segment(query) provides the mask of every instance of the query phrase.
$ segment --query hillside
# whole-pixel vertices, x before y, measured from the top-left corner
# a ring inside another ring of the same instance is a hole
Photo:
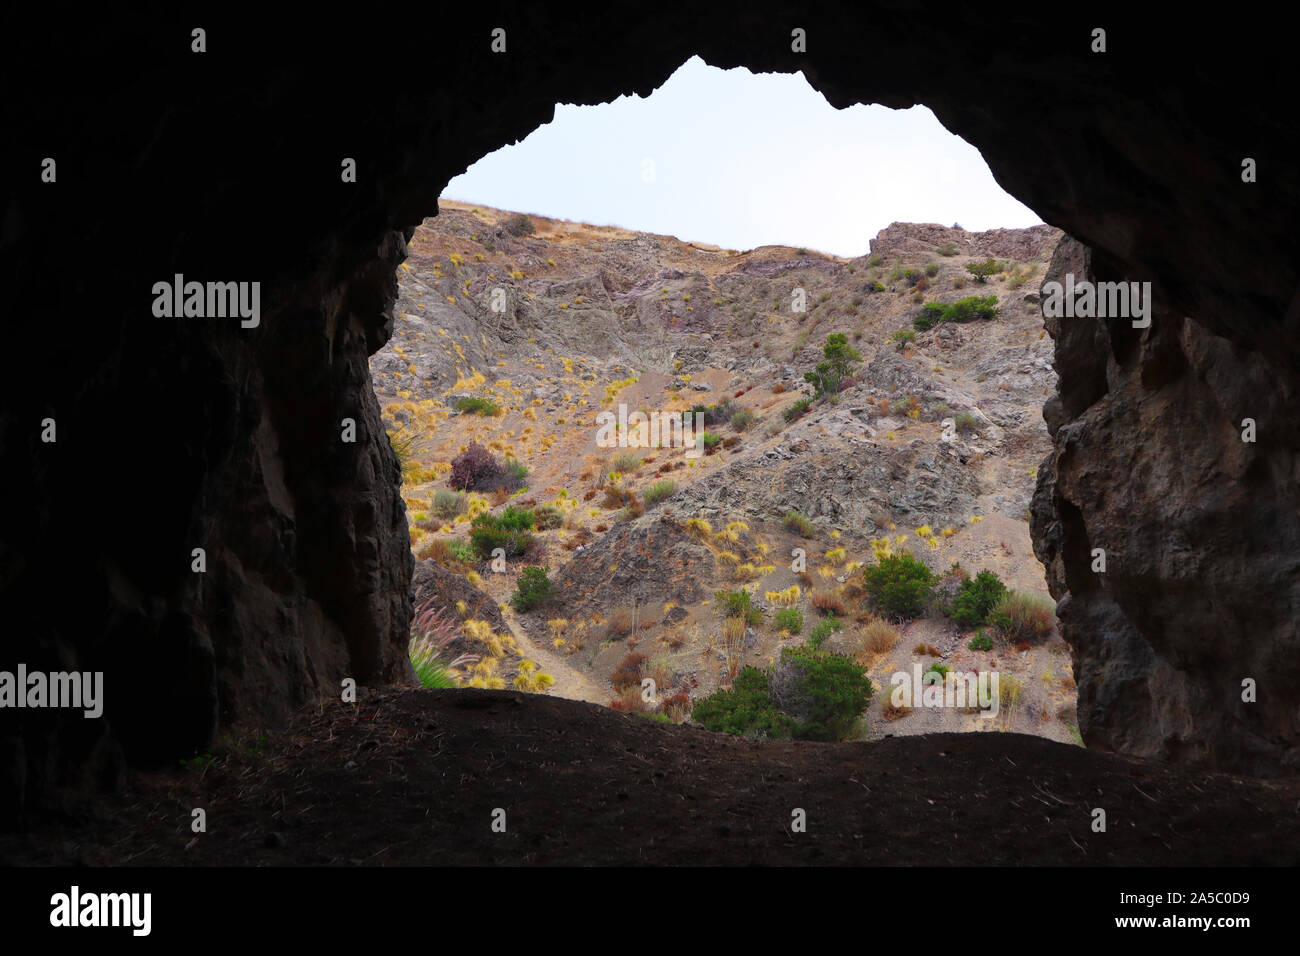
[[[938,590],[951,594],[963,573],[996,572],[1009,588],[1046,596],[1044,573],[1029,544],[1028,508],[1037,466],[1049,450],[1042,401],[1054,390],[1050,341],[1044,335],[1036,295],[1060,232],[1045,226],[977,233],[937,225],[893,224],[872,240],[869,255],[846,260],[799,248],[764,247],[743,253],[609,227],[591,226],[446,201],[416,232],[400,270],[394,337],[370,359],[376,393],[403,469],[403,494],[417,560],[417,597],[434,599],[462,622],[452,647],[482,659],[461,669],[460,680],[473,686],[511,686],[530,660],[555,684],[535,689],[622,708],[641,709],[635,690],[624,694],[610,680],[630,666],[635,676],[654,676],[660,703],[684,693],[694,702],[728,684],[745,664],[764,667],[805,641],[823,610],[844,623],[824,647],[858,658],[877,690],[855,739],[941,731],[1009,730],[1075,742],[1074,687],[1067,646],[1053,633],[1045,642],[980,651],[968,647],[973,634],[939,612],[897,624],[897,636],[868,638],[875,619],[860,584],[876,549],[912,553],[943,578]],[[994,721],[958,709],[887,710],[890,674],[934,663],[964,671],[995,670],[1016,689]],[[680,411],[725,404],[727,417],[707,427],[721,439],[705,455],[684,448],[605,448],[598,444],[597,414]],[[554,526],[539,531],[530,551],[497,572],[465,547],[472,516],[512,508],[546,509]],[[446,508],[451,462],[473,442],[527,467],[526,489],[473,494]],[[787,410],[813,393],[803,376],[823,358],[823,346],[834,332],[862,357],[834,396],[788,422]],[[930,304],[996,296],[997,317],[914,330],[913,321]],[[508,605],[524,565],[544,565],[557,594],[546,606],[520,613]],[[713,595],[719,590],[747,589],[762,614],[761,623],[726,634]],[[805,622],[797,635],[782,631],[774,621],[779,604],[792,601]],[[965,267],[991,258],[999,260],[998,273],[978,283]],[[659,483],[663,500],[645,504],[646,490]],[[466,397],[488,414],[457,410]],[[680,696],[671,717],[687,716]],[[442,585],[420,589],[436,573]]]

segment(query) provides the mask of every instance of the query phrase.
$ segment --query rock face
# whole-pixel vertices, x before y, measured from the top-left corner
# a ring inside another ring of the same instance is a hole
[[[1045,320],[1055,343],[1061,390],[1044,411],[1056,446],[1039,473],[1032,522],[1037,554],[1046,567],[1064,635],[1073,647],[1081,732],[1092,747],[1260,773],[1297,764],[1300,715],[1291,689],[1300,675],[1296,615],[1300,602],[1300,516],[1296,512],[1298,440],[1290,382],[1277,379],[1262,356],[1239,348],[1190,320],[1164,309],[1153,313],[1149,330],[1134,330],[1128,320],[1066,317]],[[1059,248],[1046,280],[1115,278],[1095,273],[1088,249],[1068,238]],[[1243,680],[1257,683],[1256,702],[1243,702]],[[1245,418],[1256,422],[1255,441],[1243,441]]]
[[[1161,313],[1148,336],[1079,326],[1086,343],[1059,346],[1058,489],[1040,494],[1040,534],[1074,606],[1067,613],[1095,719],[1083,729],[1090,744],[1150,753],[1151,731],[1131,725],[1151,713],[1188,741],[1163,753],[1272,770],[1294,746],[1298,686],[1292,677],[1295,573],[1280,556],[1293,540],[1290,392],[1300,374],[1300,310],[1293,239],[1300,185],[1286,173],[1300,146],[1283,72],[1289,59],[1284,31],[1260,31],[1251,20],[1215,23],[1216,50],[1250,52],[1250,63],[1198,55],[1204,24],[1135,12],[1081,22],[1071,10],[1005,18],[991,35],[983,7],[967,6],[934,20],[919,3],[811,14],[800,4],[759,2],[745,6],[619,7],[551,24],[530,4],[422,12],[294,21],[205,19],[206,52],[193,53],[192,23],[162,16],[66,19],[53,10],[4,32],[0,60],[26,91],[5,101],[4,181],[14,188],[0,216],[0,272],[10,330],[0,382],[0,591],[9,614],[0,666],[105,671],[105,717],[93,722],[55,710],[0,714],[2,813],[117,780],[124,761],[175,760],[239,717],[267,721],[346,676],[373,682],[403,679],[410,569],[393,455],[380,431],[365,360],[389,335],[394,270],[409,236],[452,175],[552,118],[556,102],[593,103],[653,90],[693,53],[717,66],[803,73],[834,104],[928,105],[946,126],[979,149],[999,182],[1048,221],[1094,249],[1097,272],[1158,281]],[[150,288],[178,273],[203,281],[260,281],[261,321],[154,318]],[[1111,592],[1082,584],[1078,554],[1090,530],[1115,522],[1123,499],[1130,507]],[[1209,693],[1206,676],[1225,661],[1268,688],[1244,714],[1226,673]],[[1261,430],[1257,447],[1232,446],[1229,426],[1252,410]],[[1109,53],[1090,52],[1092,20],[1114,22]],[[807,52],[792,50],[791,24],[807,31]],[[1115,699],[1121,669],[1140,689]],[[1258,182],[1242,183],[1242,159],[1258,163]],[[193,571],[193,548],[206,548],[207,572]],[[356,420],[356,442],[341,441],[343,418]],[[41,441],[44,419],[57,422],[57,443]],[[506,30],[507,53],[492,52],[495,28]]]
[[[1050,254],[1060,237],[1059,231],[1047,225],[1034,226],[1027,229],[997,229],[978,232],[970,232],[958,227],[946,227],[936,224],[894,223],[881,231],[870,243],[870,254],[887,255],[912,251],[930,253],[935,249],[949,243],[958,252],[965,255],[984,255],[1012,259],[1019,262],[1028,262]]]

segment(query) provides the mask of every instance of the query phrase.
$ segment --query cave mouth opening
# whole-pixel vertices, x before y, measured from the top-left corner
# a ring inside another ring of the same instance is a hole
[[[834,175],[819,175],[797,130],[756,136],[771,120],[772,83],[803,77],[714,70],[694,57],[649,98],[558,109],[552,124],[472,165],[446,188],[437,215],[415,228],[399,268],[393,339],[371,357],[372,383],[399,463],[414,558],[417,613],[412,658],[425,686],[517,687],[685,720],[694,705],[755,667],[782,683],[787,650],[809,642],[856,661],[872,681],[872,705],[854,740],[940,730],[1014,729],[1080,744],[1069,650],[1052,627],[1043,569],[1031,547],[1026,518],[1037,464],[1050,448],[1040,411],[1055,381],[1033,291],[1043,278],[1059,233],[1037,223],[980,230],[910,223],[928,216],[865,210],[888,191],[933,202],[945,175],[961,191],[972,166],[1007,217],[1018,204],[998,188],[977,150],[943,129],[928,110],[873,109],[880,134],[870,155],[889,164],[876,176],[854,162],[852,124],[817,134]],[[904,553],[932,566],[939,603],[889,616],[864,588],[863,568]],[[974,591],[980,571],[997,575],[1023,633],[952,613],[958,593]],[[811,429],[822,460],[797,493],[782,489],[775,473],[792,470],[786,447]],[[752,212],[758,192],[792,198],[804,218],[764,220]],[[944,320],[941,309],[992,296],[1001,321]],[[737,127],[720,131],[728,147],[705,156],[698,145],[724,108]],[[555,594],[533,608],[521,575],[542,567]],[[836,469],[868,449],[857,475],[828,511]],[[710,70],[723,85],[758,81],[754,96],[691,88]],[[844,391],[823,387],[817,363],[844,361],[834,374]],[[839,121],[850,120],[804,82],[802,90]],[[942,463],[922,505],[908,497]],[[874,241],[845,239],[876,217]],[[848,225],[838,233],[810,228],[827,217]],[[1000,367],[995,354],[1014,344],[1017,361]],[[754,612],[732,613],[746,594]]]

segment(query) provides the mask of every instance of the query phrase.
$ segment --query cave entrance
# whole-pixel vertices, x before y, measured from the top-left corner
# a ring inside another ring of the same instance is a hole
[[[427,686],[521,687],[680,721],[722,688],[736,695],[760,680],[778,715],[794,710],[809,647],[851,660],[874,685],[865,721],[832,732],[855,740],[946,730],[1010,729],[1078,743],[1073,675],[1027,526],[1037,464],[1051,448],[1040,410],[1055,381],[1035,295],[1060,235],[997,187],[978,153],[924,110],[833,109],[798,75],[715,70],[694,58],[648,98],[557,110],[555,121],[473,165],[445,189],[438,214],[415,229],[399,272],[394,337],[370,359],[373,382],[401,469],[416,572],[417,670]],[[890,596],[869,568],[923,563],[934,576],[929,604]]]

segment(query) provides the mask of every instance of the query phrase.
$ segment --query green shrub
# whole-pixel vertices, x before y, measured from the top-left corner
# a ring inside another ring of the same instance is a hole
[[[979,420],[971,411],[963,411],[954,416],[954,422],[957,432],[969,431],[978,432],[979,426]]]
[[[988,617],[988,623],[997,629],[1001,635],[1012,644],[1045,637],[1051,632],[1055,621],[1055,603],[1049,598],[1018,591],[1008,591],[1000,600]]]
[[[930,263],[925,266],[924,272],[927,277],[934,277],[938,274],[939,268],[938,264],[934,263]]]
[[[958,252],[956,244],[951,241],[947,241],[940,246],[935,250],[938,254],[947,257],[957,256]]]
[[[879,281],[873,281],[866,286],[866,291],[870,293],[877,293],[886,291],[886,287]]]
[[[803,398],[798,400],[784,410],[783,417],[787,422],[791,422],[803,416],[809,409],[811,405],[811,400],[807,398]]]
[[[839,389],[839,381],[850,373],[852,366],[861,360],[859,352],[848,343],[846,335],[842,333],[832,333],[828,337],[823,349],[824,361],[817,364],[814,370],[804,373],[804,379],[814,386],[814,399],[826,394],[835,394]]]
[[[843,628],[843,624],[832,615],[822,619],[813,628],[806,642],[807,646],[815,650],[819,650],[824,642],[835,632]]]
[[[715,593],[715,607],[722,612],[724,617],[733,618],[742,618],[746,624],[757,624],[763,620],[763,612],[752,604],[752,597],[748,591],[742,589],[733,591],[720,591]]]
[[[501,414],[501,408],[489,399],[478,397],[463,397],[456,402],[455,408],[462,413],[486,416],[497,416]]]
[[[534,512],[526,508],[518,508],[514,506],[507,506],[496,519],[500,527],[509,530],[531,530],[536,524],[536,516]]]
[[[492,552],[498,548],[503,549],[507,557],[517,557],[527,552],[535,540],[530,532],[536,519],[532,511],[507,507],[499,517],[487,513],[476,516],[471,523],[470,540],[480,557],[486,559],[492,557]]]
[[[756,668],[746,666],[740,670],[730,689],[721,689],[709,696],[695,702],[692,709],[692,718],[711,731],[743,736],[777,739],[790,739],[796,723],[774,707],[769,697],[769,676]]]
[[[968,643],[968,649],[975,651],[987,651],[992,649],[993,645],[992,641],[984,632],[983,628],[980,628],[975,636]]]
[[[814,526],[809,518],[796,510],[790,510],[783,516],[783,523],[786,528],[796,532],[807,539],[814,535]]]
[[[972,296],[953,303],[945,308],[942,321],[957,322],[968,322],[977,319],[991,320],[997,316],[997,300],[995,295],[989,295],[984,297]]]
[[[895,344],[898,350],[901,351],[916,338],[916,331],[909,329],[900,329],[891,334],[888,338],[889,341]]]
[[[963,581],[958,590],[953,608],[952,618],[967,629],[985,624],[990,613],[1006,593],[1007,589],[995,573],[986,570],[979,573],[976,577]]]
[[[926,304],[912,321],[914,329],[918,331],[925,331],[942,322],[969,322],[978,319],[994,319],[997,315],[996,296],[990,295],[983,297],[969,297],[947,305],[933,302]]]
[[[527,477],[529,473],[529,469],[516,459],[508,458],[505,463],[504,474],[501,485],[506,491],[516,491],[527,486]]]
[[[546,569],[538,566],[529,566],[522,570],[516,589],[511,598],[511,604],[518,611],[522,613],[549,601],[555,593],[555,586],[549,579]]]
[[[642,500],[645,507],[651,507],[674,494],[677,489],[675,482],[665,479],[653,483],[642,491]]]
[[[741,409],[732,415],[730,421],[731,426],[735,431],[743,432],[753,425],[756,420],[755,414],[751,411],[747,409]]]
[[[933,662],[922,677],[922,683],[928,685],[942,683],[944,677],[950,672],[950,668],[937,662]],[[930,678],[929,674],[935,674],[937,678]]]
[[[966,269],[978,282],[982,283],[986,281],[988,277],[1002,270],[1002,264],[991,257],[983,263],[971,263],[967,264]]]
[[[700,445],[706,450],[711,449],[721,443],[722,437],[720,434],[709,431],[705,431],[700,435],[698,440]]]
[[[807,646],[784,648],[769,680],[769,698],[779,711],[792,717],[796,721],[791,735],[797,739],[828,742],[843,740],[852,732],[854,725],[871,700],[872,686],[862,666],[849,657],[837,654],[826,654]]]
[[[908,553],[881,558],[878,564],[866,567],[863,572],[865,587],[874,605],[881,613],[894,618],[915,618],[923,614],[931,599],[936,577],[925,564]]]
[[[611,470],[623,473],[628,473],[633,472],[641,466],[642,460],[640,456],[629,452],[625,452],[617,455],[613,458],[611,465]]]
[[[803,625],[803,615],[797,608],[787,607],[776,611],[774,615],[774,622],[777,628],[793,635],[799,634]]]
[[[468,496],[463,492],[447,489],[437,489],[434,493],[430,508],[434,515],[443,520],[450,520],[465,513],[468,507]]]
[[[927,331],[943,320],[945,306],[939,303],[927,303],[912,321],[913,326],[916,331]]]

